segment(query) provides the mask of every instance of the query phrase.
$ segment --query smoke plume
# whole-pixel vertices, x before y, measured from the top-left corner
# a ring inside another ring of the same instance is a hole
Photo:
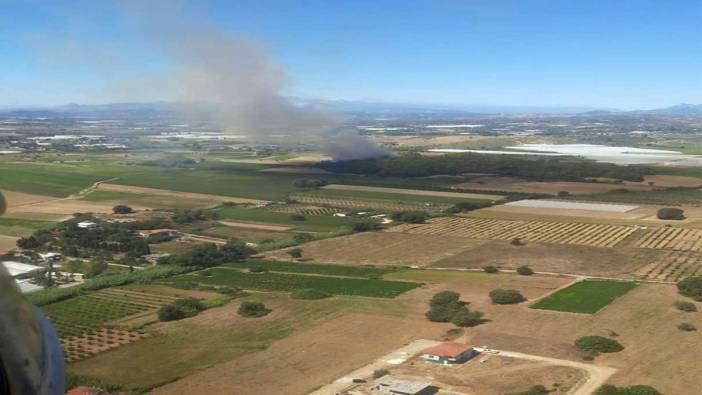
[[[250,143],[266,143],[284,146],[308,146],[322,151],[336,160],[362,159],[388,155],[385,151],[354,129],[342,127],[344,121],[340,116],[318,109],[293,105],[282,93],[289,81],[283,67],[272,62],[261,45],[228,32],[216,29],[212,23],[193,23],[190,16],[163,13],[164,7],[148,13],[137,3],[131,2],[132,9],[136,5],[139,16],[136,20],[145,27],[149,37],[172,65],[172,74],[168,85],[173,88],[186,113],[191,116],[205,117],[224,132],[231,132],[246,136]]]

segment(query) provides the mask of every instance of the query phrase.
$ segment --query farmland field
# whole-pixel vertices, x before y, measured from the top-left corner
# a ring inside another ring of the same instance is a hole
[[[291,214],[287,213],[274,212],[265,208],[247,208],[239,206],[234,206],[230,207],[222,206],[214,210],[224,220],[247,221],[253,222],[266,223],[294,227],[299,230],[315,232],[324,232],[336,230],[352,224],[355,222],[353,218],[347,218],[328,216],[312,215],[306,216],[304,220],[295,220],[291,218]]]
[[[578,282],[547,297],[542,299],[531,307],[535,309],[553,310],[557,311],[594,314],[612,302],[617,298],[625,294],[635,287],[635,283],[628,282],[606,281],[587,280]]]
[[[55,223],[51,221],[34,220],[0,217],[0,234],[11,236],[24,236],[30,234],[36,230],[49,228],[55,225]]]
[[[281,272],[317,274],[333,276],[377,278],[397,270],[390,268],[362,267],[356,266],[328,265],[309,263],[262,260],[251,260],[244,262],[236,262],[227,264],[226,267],[246,269],[253,267],[262,267],[275,272]]]
[[[640,248],[669,249],[680,251],[692,251],[697,252],[702,250],[702,230],[671,227],[663,227],[651,230],[636,242],[636,246]]]
[[[449,208],[451,205],[447,203],[424,203],[420,201],[407,201],[398,199],[394,200],[390,199],[379,199],[343,196],[330,196],[316,191],[303,194],[292,194],[290,198],[302,203],[313,205],[329,206],[350,209],[366,209],[396,211],[411,210],[420,210],[424,209],[443,210]]]
[[[480,239],[510,240],[516,238],[527,241],[562,244],[584,245],[598,247],[613,247],[637,230],[635,226],[624,226],[601,224],[592,224],[572,222],[520,221],[468,218],[458,217],[442,217],[429,220],[426,224],[404,224],[391,228],[387,232],[394,232],[461,237]]]
[[[287,204],[285,205],[271,205],[266,207],[266,209],[275,212],[291,214],[314,215],[324,216],[325,215],[330,216],[334,214],[342,211],[342,210],[330,207],[325,207],[309,205],[299,204]]]
[[[353,191],[403,195],[408,195],[428,197],[452,198],[474,200],[499,200],[504,199],[504,196],[498,195],[478,194],[458,192],[452,192],[406,189],[356,185],[347,185],[332,184],[322,187],[326,190]]]
[[[697,188],[674,188],[670,189],[666,189],[647,191],[611,192],[607,193],[586,195],[579,195],[576,197],[563,197],[563,199],[574,199],[586,201],[592,201],[618,203],[676,206],[685,205],[698,206],[702,205],[702,192]]]
[[[663,256],[647,265],[641,267],[635,274],[641,277],[652,280],[671,281],[678,281],[686,277],[696,275],[702,274],[702,254],[697,252],[687,251],[668,251]]]
[[[208,276],[198,275],[187,275],[170,278],[167,282],[194,281],[209,285],[229,285],[241,287],[247,289],[288,292],[307,288],[320,290],[335,295],[349,295],[386,298],[393,298],[403,293],[423,285],[420,283],[350,278],[340,278],[273,273],[271,272],[251,274],[231,269],[221,268],[207,269]]]

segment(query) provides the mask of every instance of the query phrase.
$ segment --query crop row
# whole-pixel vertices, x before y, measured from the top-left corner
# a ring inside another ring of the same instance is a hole
[[[670,249],[678,251],[693,251],[697,252],[702,250],[702,230],[671,227],[661,227],[649,232],[636,242],[636,246],[642,248],[666,249]]]
[[[696,275],[702,275],[702,254],[690,251],[668,251],[660,258],[644,266],[635,273],[643,278],[655,280],[670,281],[678,281],[686,277]]]
[[[267,207],[267,209],[274,212],[295,214],[312,215],[331,215],[335,213],[339,212],[339,210],[331,207],[324,207],[304,205],[299,205],[293,204],[291,205],[276,205]]]
[[[237,270],[225,268],[208,269],[202,276],[187,275],[170,278],[168,282],[187,281],[195,281],[206,285],[234,286],[249,289],[268,291],[290,292],[301,289],[316,289],[334,295],[349,295],[386,298],[393,298],[403,293],[422,285],[421,283],[394,281],[390,281],[375,279],[346,278],[288,274],[267,272],[263,273],[247,273]]]
[[[613,247],[636,231],[637,227],[616,225],[538,221],[505,220],[451,217],[434,218],[425,224],[406,224],[397,226],[388,230],[394,232],[402,232],[418,234],[441,235],[484,239],[507,240],[518,238],[525,241],[593,246],[598,247]]]
[[[73,336],[61,338],[60,341],[63,351],[64,360],[69,363],[78,361],[92,356],[98,353],[110,350],[138,340],[147,336],[145,333],[117,328],[101,328],[90,333],[84,333],[78,336]]]
[[[332,276],[378,278],[395,270],[391,268],[363,267],[358,266],[338,265],[320,264],[296,262],[253,260],[242,262],[235,262],[225,265],[228,267],[244,269],[249,269],[253,267],[261,267],[271,271],[307,274],[315,274]]]
[[[304,195],[291,195],[291,198],[300,202],[308,204],[355,209],[364,209],[387,210],[394,211],[427,209],[438,210],[443,210],[451,206],[449,204],[437,203],[410,202],[406,201],[395,201],[379,199],[343,198],[331,198],[306,194]]]

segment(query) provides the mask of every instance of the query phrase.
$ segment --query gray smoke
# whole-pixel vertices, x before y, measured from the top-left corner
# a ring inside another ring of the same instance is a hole
[[[267,143],[286,146],[305,145],[317,148],[338,160],[371,158],[388,154],[355,130],[341,127],[343,120],[339,117],[321,110],[292,105],[281,93],[286,86],[287,77],[283,69],[270,62],[263,48],[251,42],[217,31],[191,31],[180,40],[168,42],[167,52],[175,65],[174,82],[180,102],[202,104],[207,111],[198,111],[199,105],[185,106],[186,111],[207,117],[224,131],[245,135],[253,143]]]

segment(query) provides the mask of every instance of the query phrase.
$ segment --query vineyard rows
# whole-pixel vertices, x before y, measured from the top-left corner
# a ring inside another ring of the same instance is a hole
[[[692,275],[702,275],[702,254],[689,251],[669,251],[659,259],[639,269],[636,274],[644,278],[654,280],[671,281],[675,282]]]
[[[594,247],[613,247],[636,231],[637,227],[601,224],[569,223],[538,221],[504,220],[451,217],[441,217],[429,221],[425,224],[403,224],[390,229],[391,232],[403,232],[419,234],[453,236],[483,239],[510,240],[516,238],[526,241],[593,246]]]
[[[62,337],[60,341],[63,351],[64,360],[69,363],[88,358],[96,354],[116,348],[143,338],[148,336],[144,333],[136,331],[115,328],[101,328],[90,333],[85,333],[79,336]]]
[[[291,198],[299,202],[309,204],[336,207],[355,209],[370,209],[395,211],[429,209],[438,210],[443,210],[448,208],[452,205],[441,203],[424,203],[420,202],[396,201],[376,199],[340,198],[332,198],[310,195],[292,195]]]
[[[670,249],[678,251],[692,251],[697,252],[702,250],[702,230],[670,227],[661,227],[649,232],[637,241],[636,246],[642,248],[666,249]]]
[[[267,209],[274,212],[294,214],[313,215],[317,215],[321,216],[328,215],[332,215],[335,213],[339,212],[339,210],[331,207],[324,207],[305,205],[276,205],[267,207]]]

